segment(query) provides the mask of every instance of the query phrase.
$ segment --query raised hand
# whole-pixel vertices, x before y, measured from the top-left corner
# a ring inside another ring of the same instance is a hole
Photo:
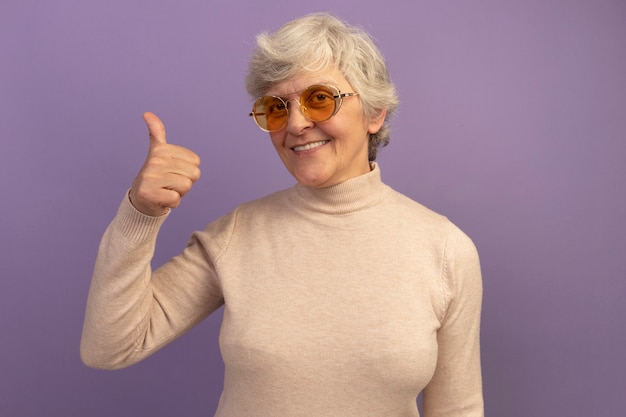
[[[143,116],[149,132],[150,141],[148,154],[145,162],[133,182],[130,192],[130,199],[134,207],[146,215],[158,216],[166,213],[169,208],[175,208],[179,206],[182,197],[186,195],[200,176],[200,159],[198,155],[187,148],[167,143],[166,138],[165,128],[161,120],[154,113],[146,112]]]

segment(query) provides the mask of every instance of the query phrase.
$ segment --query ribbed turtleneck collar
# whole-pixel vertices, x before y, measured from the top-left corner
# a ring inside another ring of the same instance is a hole
[[[377,204],[385,198],[391,189],[382,182],[381,177],[380,170],[377,164],[373,162],[371,171],[362,175],[332,186],[324,188],[314,188],[298,184],[293,187],[294,204],[308,210],[329,214],[343,214],[364,209]]]

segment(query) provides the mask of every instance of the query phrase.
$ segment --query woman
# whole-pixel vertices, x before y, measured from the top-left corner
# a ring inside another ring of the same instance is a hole
[[[425,416],[483,416],[479,345],[479,330],[482,289],[478,255],[470,239],[446,219],[382,184],[375,152],[389,141],[388,120],[398,103],[381,54],[366,34],[326,14],[316,14],[292,21],[274,33],[260,35],[250,64],[246,87],[256,100],[251,116],[268,135],[285,166],[298,182],[294,187],[246,204],[194,234],[186,250],[153,272],[149,267],[159,227],[199,177],[199,158],[192,151],[166,143],[164,126],[153,113],[144,115],[152,139],[148,157],[102,240],[90,291],[81,346],[82,359],[90,366],[113,369],[131,365],[158,350],[223,305],[225,310],[219,343],[225,363],[224,388],[216,416],[377,416],[419,416],[415,398],[423,390]]]

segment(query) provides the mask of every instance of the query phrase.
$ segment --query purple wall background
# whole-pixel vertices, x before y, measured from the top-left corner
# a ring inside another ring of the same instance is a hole
[[[148,141],[140,113],[152,109],[165,120],[169,140],[197,151],[203,159],[203,178],[163,228],[155,262],[160,263],[183,248],[189,234],[238,204],[292,184],[268,140],[247,117],[250,104],[242,83],[254,34],[310,11],[328,10],[371,31],[385,53],[402,101],[390,145],[379,157],[384,179],[394,188],[447,215],[473,237],[481,253],[485,290],[482,341],[487,416],[623,416],[626,408],[626,291],[625,194],[626,164],[626,3],[619,0],[506,1],[488,0],[432,2],[412,1],[297,2],[118,0],[104,2],[3,0],[0,7],[0,190],[3,208],[0,220],[0,416],[211,416],[221,389],[222,367],[217,346],[219,313],[147,361],[125,370],[113,372],[91,370],[81,365],[78,350],[85,300],[99,238],[144,158]]]

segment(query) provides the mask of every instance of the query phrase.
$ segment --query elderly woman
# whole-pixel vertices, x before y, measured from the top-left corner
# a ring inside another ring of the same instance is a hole
[[[272,34],[261,34],[250,62],[247,88],[256,99],[250,116],[269,136],[284,165],[297,181],[295,186],[241,206],[192,235],[187,249],[153,272],[150,263],[159,227],[199,176],[199,158],[192,151],[166,143],[164,126],[154,114],[145,115],[151,138],[148,158],[106,232],[100,247],[88,301],[81,348],[82,360],[92,367],[115,369],[140,361],[185,332],[221,306],[225,306],[219,344],[225,364],[224,387],[216,417],[268,416],[381,417],[419,416],[415,398],[423,390],[425,416],[467,417],[483,415],[479,343],[479,329],[482,291],[478,256],[472,241],[450,221],[384,185],[376,159],[377,149],[389,141],[388,119],[398,104],[381,54],[367,34],[326,14],[314,14],[290,22]]]

